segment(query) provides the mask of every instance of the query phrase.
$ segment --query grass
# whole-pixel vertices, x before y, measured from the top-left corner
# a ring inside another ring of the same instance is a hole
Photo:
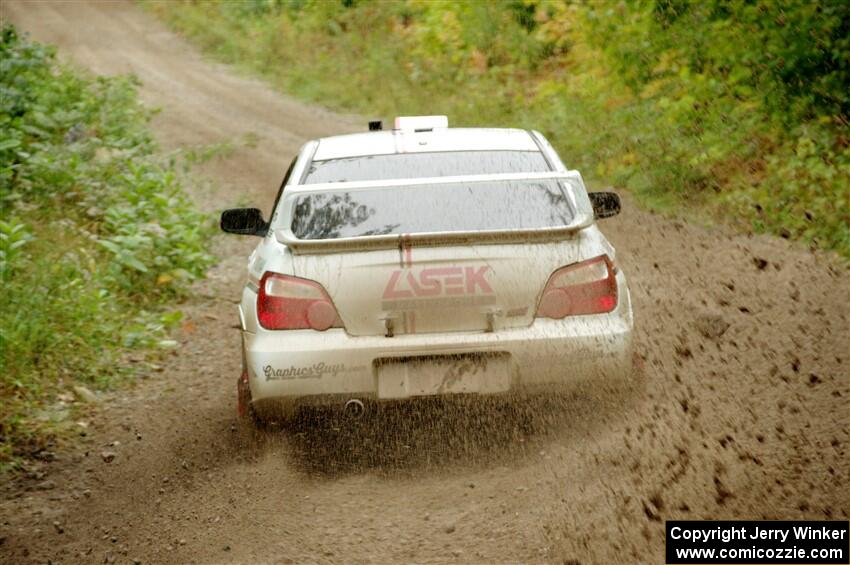
[[[129,355],[153,362],[163,353],[159,345],[182,316],[174,307],[186,294],[189,284],[204,273],[213,260],[206,250],[212,222],[194,209],[182,186],[183,162],[204,157],[191,154],[185,159],[160,153],[147,126],[151,113],[138,102],[137,81],[131,77],[93,77],[55,61],[53,49],[21,38],[13,27],[4,27],[0,33],[0,221],[0,394],[0,471],[22,467],[74,431],[74,420],[84,402],[75,402],[92,390],[104,390],[135,375]]]

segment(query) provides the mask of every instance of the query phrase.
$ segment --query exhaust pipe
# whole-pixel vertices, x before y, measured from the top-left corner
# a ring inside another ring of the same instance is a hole
[[[349,418],[354,419],[358,419],[364,415],[365,411],[365,407],[362,401],[358,399],[349,399],[344,405],[344,414]]]

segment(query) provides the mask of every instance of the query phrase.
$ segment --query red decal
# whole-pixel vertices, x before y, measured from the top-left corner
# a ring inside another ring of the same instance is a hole
[[[486,279],[485,275],[489,269],[488,265],[480,268],[476,271],[473,267],[466,267],[466,272],[467,294],[476,294],[475,286],[479,286],[483,293],[492,293],[493,291]]]
[[[407,273],[407,281],[412,290],[413,294],[417,296],[422,296],[423,292],[422,287],[417,283],[412,271],[408,270]]]
[[[412,241],[409,235],[404,239],[405,243],[405,258],[408,267],[413,267],[412,254]]]
[[[453,269],[451,273],[446,273],[454,276],[449,276],[444,279],[444,283],[446,288],[446,294],[451,295],[462,295],[465,293],[464,288],[463,270],[460,267]]]
[[[486,274],[490,271],[490,266],[477,267],[462,267],[425,268],[416,273],[411,269],[397,269],[392,272],[383,294],[384,300],[417,297],[432,297],[444,295],[454,295],[493,294],[493,290],[486,278]]]
[[[383,294],[383,299],[389,299],[408,298],[412,296],[412,292],[409,290],[397,290],[395,289],[402,272],[401,270],[395,270],[392,274]]]
[[[442,291],[442,284],[439,277],[445,274],[446,269],[440,269],[431,268],[425,269],[420,273],[420,280],[424,288],[421,292],[415,293],[419,296],[433,296],[440,295]]]

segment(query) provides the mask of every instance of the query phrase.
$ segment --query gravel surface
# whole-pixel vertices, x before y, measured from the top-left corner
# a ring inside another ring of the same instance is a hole
[[[848,343],[848,269],[840,260],[779,239],[739,235],[726,228],[707,228],[638,210],[624,194],[624,213],[602,224],[630,281],[636,318],[636,371],[630,382],[601,382],[577,388],[572,395],[501,406],[431,402],[387,406],[354,425],[338,422],[331,413],[311,413],[288,428],[245,434],[235,422],[235,384],[240,365],[236,304],[252,239],[219,236],[214,245],[222,259],[184,307],[187,317],[172,356],[132,388],[99,400],[79,447],[59,449],[40,471],[4,484],[0,496],[0,563],[204,563],[459,562],[662,563],[666,518],[846,518],[850,509],[848,441]],[[365,122],[293,101],[226,67],[212,63],[131,3],[24,2],[3,0],[2,14],[41,41],[57,44],[61,56],[99,73],[135,72],[142,80],[144,102],[163,108],[153,125],[165,148],[231,141],[252,133],[258,143],[200,167],[196,200],[209,210],[254,203],[268,210],[288,162],[306,138],[365,129]]]

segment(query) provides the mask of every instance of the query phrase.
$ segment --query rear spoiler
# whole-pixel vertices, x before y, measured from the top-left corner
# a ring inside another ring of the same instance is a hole
[[[320,254],[347,251],[361,251],[400,248],[406,245],[423,246],[485,244],[496,244],[514,242],[556,241],[570,237],[576,232],[593,224],[594,219],[593,210],[580,175],[577,171],[562,172],[530,173],[487,175],[472,175],[418,179],[358,182],[346,182],[290,186],[284,192],[282,207],[283,225],[273,230],[276,241],[288,247],[294,254]],[[475,231],[427,232],[408,234],[393,234],[327,239],[298,239],[291,229],[292,212],[297,196],[309,193],[338,191],[342,192],[385,187],[401,187],[458,182],[466,182],[524,180],[539,180],[543,179],[562,180],[567,181],[568,191],[576,216],[569,225],[550,228],[539,228]]]

